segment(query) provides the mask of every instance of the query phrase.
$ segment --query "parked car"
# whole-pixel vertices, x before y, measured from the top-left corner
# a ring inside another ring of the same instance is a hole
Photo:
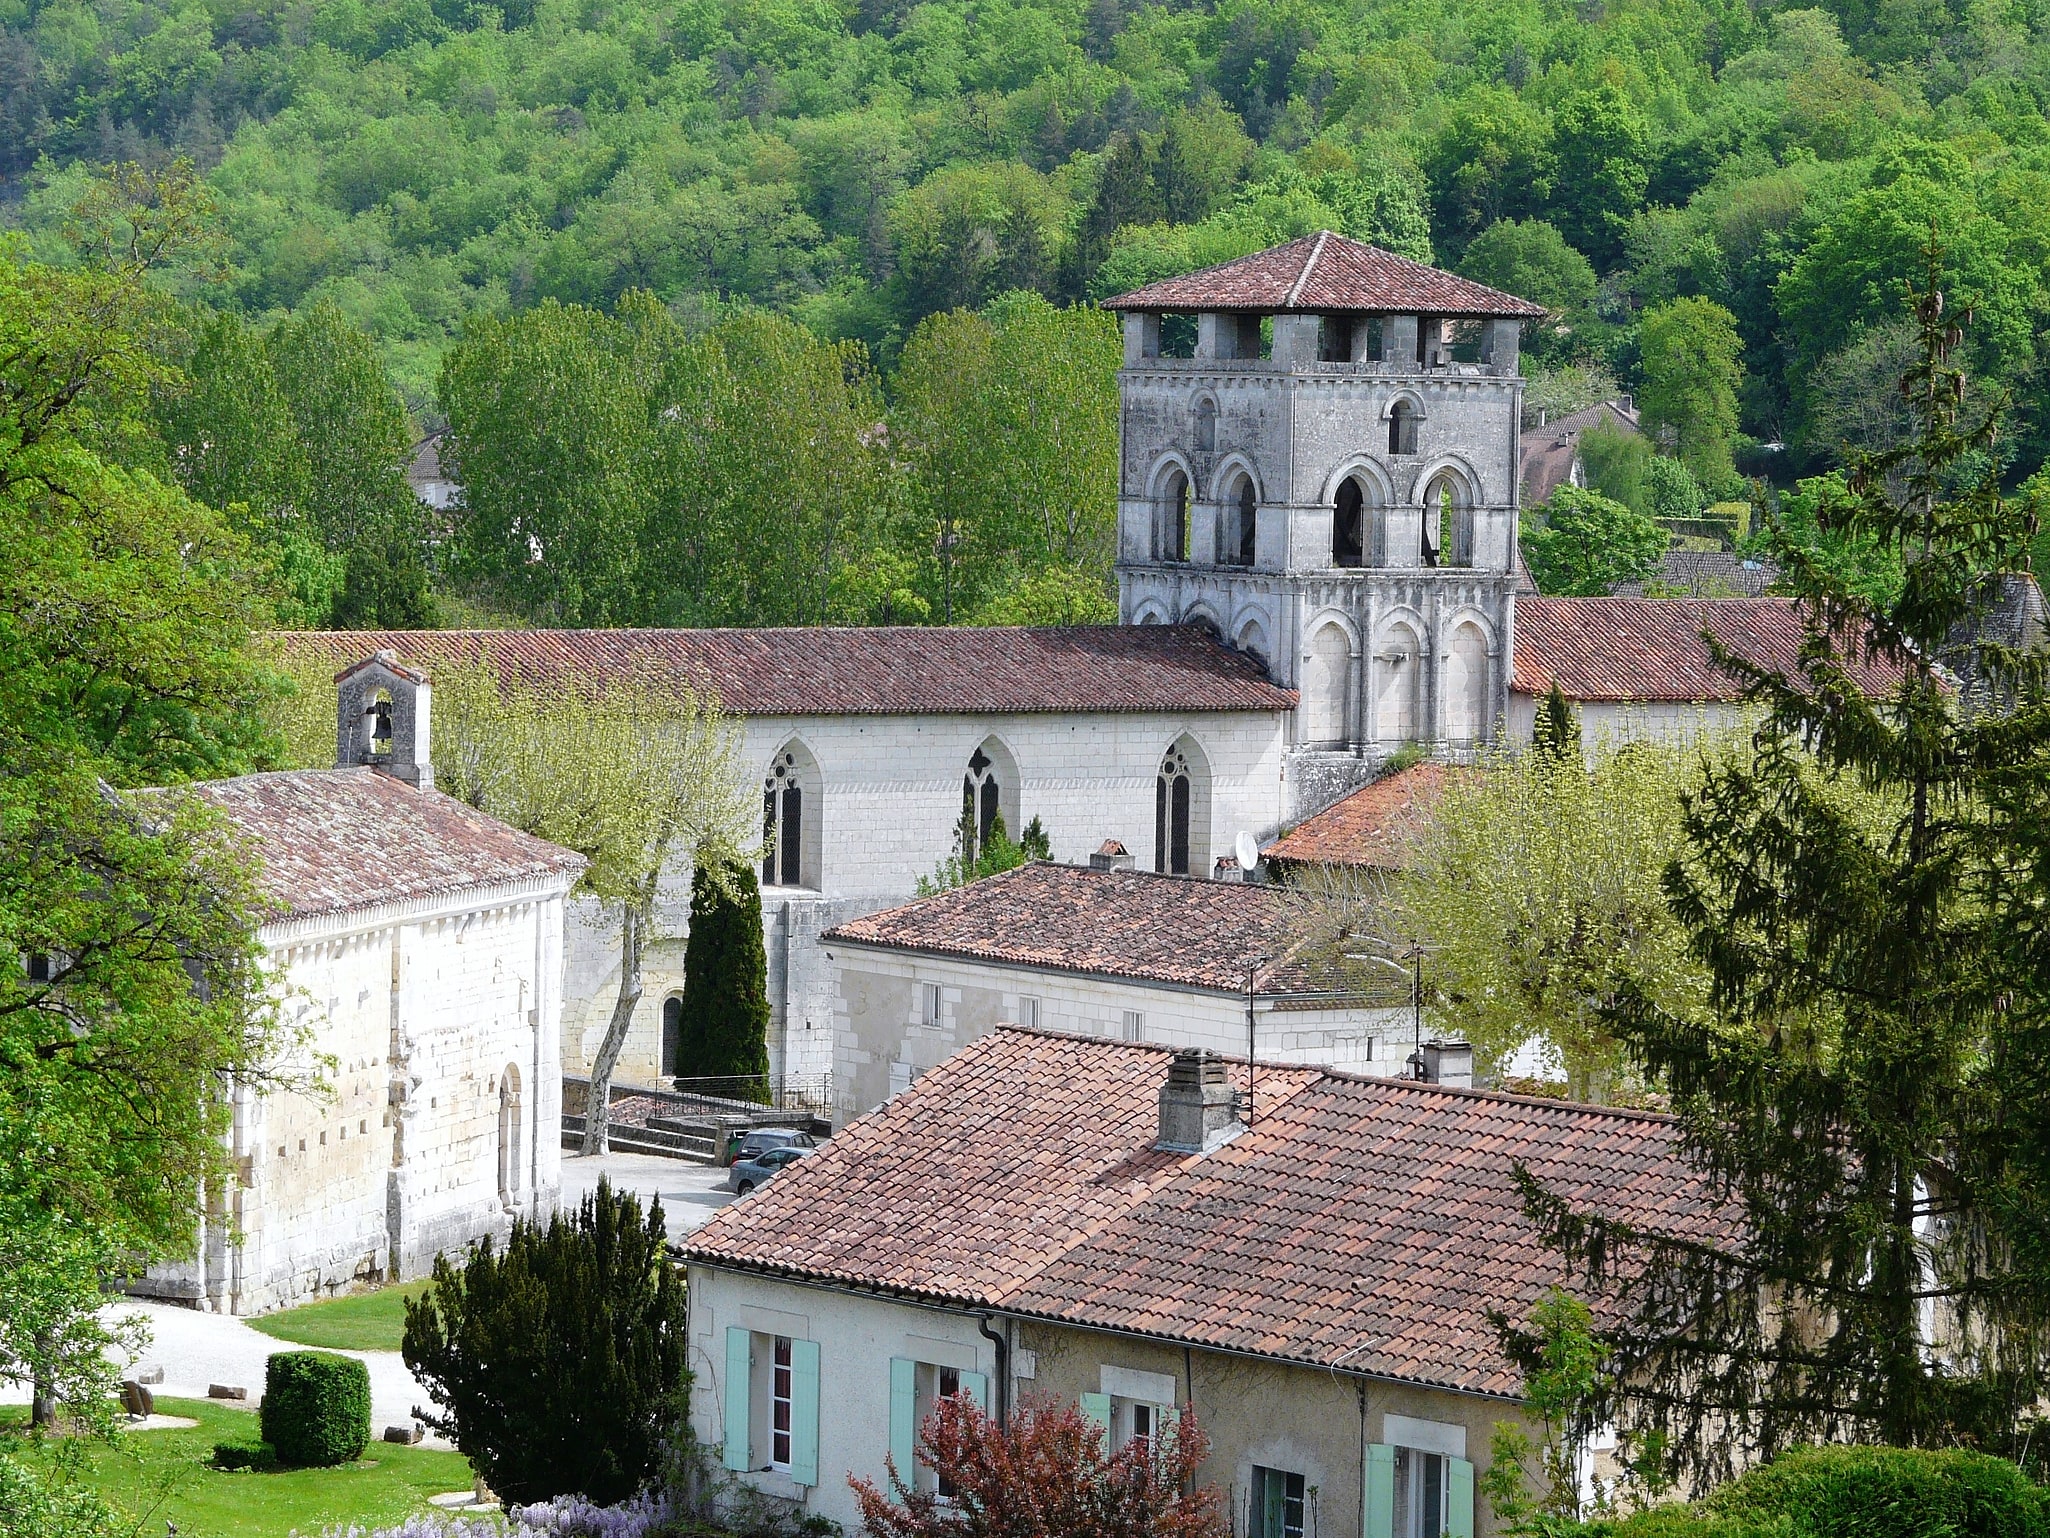
[[[766,1149],[755,1155],[736,1158],[729,1171],[727,1187],[744,1196],[790,1164],[814,1152],[815,1148],[785,1145]]]
[[[818,1145],[809,1133],[794,1128],[760,1128],[729,1137],[725,1158],[729,1164],[743,1158],[750,1158],[775,1148],[794,1147],[810,1150]]]

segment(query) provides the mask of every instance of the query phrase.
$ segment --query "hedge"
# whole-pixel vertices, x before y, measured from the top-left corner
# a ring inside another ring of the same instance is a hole
[[[331,1466],[358,1460],[370,1440],[370,1389],[367,1368],[361,1361],[327,1352],[297,1351],[272,1354],[268,1359],[265,1394],[260,1411],[260,1438],[274,1449],[279,1463],[288,1466]]]

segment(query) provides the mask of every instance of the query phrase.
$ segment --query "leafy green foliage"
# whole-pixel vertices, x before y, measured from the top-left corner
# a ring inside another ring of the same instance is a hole
[[[1597,493],[1567,484],[1556,488],[1540,514],[1526,515],[1522,540],[1523,553],[1540,591],[1549,595],[1594,596],[1609,593],[1619,583],[1644,577],[1657,568],[1668,543],[1668,534],[1651,517]]]
[[[129,1530],[127,1524],[86,1482],[75,1458],[43,1458],[32,1462],[0,1450],[0,1538],[113,1538]]]
[[[1917,427],[1902,448],[1861,459],[1842,483],[1819,490],[1818,523],[1859,547],[1902,558],[1899,590],[1884,599],[1852,591],[1842,571],[1776,524],[1765,545],[1805,618],[1804,651],[1789,675],[1714,654],[1763,713],[1748,755],[1712,764],[1684,808],[1685,849],[1666,869],[1664,891],[1708,986],[1697,1007],[1627,986],[1601,1008],[1604,1023],[1670,1092],[1690,1156],[1730,1199],[1743,1227],[1724,1245],[1699,1246],[1624,1233],[1532,1186],[1530,1211],[1592,1278],[1629,1266],[1631,1309],[1611,1337],[1646,1394],[1620,1396],[1623,1423],[1666,1435],[1676,1466],[1701,1475],[1811,1439],[2000,1448],[2015,1438],[2050,1374],[2050,1312],[2042,1236],[2050,1232],[2050,1078],[2032,1066],[2046,1038],[2041,912],[2050,871],[2050,704],[2044,659],[1977,638],[1976,628],[2036,534],[2031,508],[2003,496],[1988,467],[2000,411],[1963,414],[1963,331],[1940,291],[1944,262],[1931,251],[1914,311],[1922,355],[1902,384]],[[1975,676],[2006,709],[1992,714],[1953,702],[1938,659]],[[1868,698],[1850,667],[1866,657],[1898,670],[1898,685]]]
[[[682,1277],[665,1255],[666,1229],[658,1200],[644,1215],[638,1197],[601,1182],[575,1213],[556,1213],[545,1227],[517,1219],[501,1254],[488,1237],[460,1264],[437,1256],[431,1292],[408,1303],[404,1357],[438,1407],[427,1423],[452,1439],[492,1489],[511,1502],[530,1503],[575,1491],[602,1505],[623,1500],[653,1473],[687,1413],[686,1309]]]
[[[1490,1440],[1491,1462],[1479,1479],[1500,1529],[1512,1533],[1540,1531],[1539,1520],[1572,1521],[1582,1516],[1581,1465],[1585,1444],[1598,1425],[1607,1390],[1604,1373],[1609,1351],[1594,1335],[1592,1314],[1586,1304],[1562,1288],[1552,1287],[1532,1307],[1526,1334],[1531,1346],[1523,1363],[1522,1419],[1495,1422]]]
[[[273,1352],[267,1360],[265,1393],[260,1406],[261,1437],[284,1466],[325,1467],[355,1461],[367,1447],[371,1432],[370,1384],[367,1368],[360,1359],[319,1351]]]
[[[766,1090],[769,1072],[767,1037],[770,1018],[759,884],[752,868],[735,864],[719,870],[703,863],[693,872],[690,926],[686,949],[680,1052],[681,1072],[687,1078],[733,1078],[742,1099]]]
[[[1028,826],[1022,843],[1011,839],[1001,811],[993,816],[987,835],[978,839],[973,808],[965,808],[955,830],[955,851],[939,864],[931,875],[917,878],[916,896],[929,896],[1022,866],[1030,859],[1051,857],[1046,835],[1036,816]]]
[[[1643,383],[1639,399],[1645,427],[1656,435],[1662,430],[1672,434],[1677,455],[1698,483],[1720,492],[1735,480],[1731,443],[1737,427],[1737,396],[1742,370],[1735,318],[1721,306],[1701,298],[1677,298],[1646,313],[1639,330]]]
[[[1585,430],[1579,437],[1578,446],[1588,489],[1641,514],[1652,516],[1651,463],[1655,457],[1652,441],[1643,434],[1604,420]]]

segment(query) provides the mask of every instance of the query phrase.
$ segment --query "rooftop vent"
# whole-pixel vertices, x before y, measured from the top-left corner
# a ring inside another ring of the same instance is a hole
[[[1222,1145],[1243,1128],[1223,1059],[1202,1049],[1177,1049],[1159,1097],[1159,1134],[1155,1147],[1163,1152],[1206,1153]]]
[[[1466,1041],[1425,1041],[1420,1048],[1421,1061],[1419,1077],[1425,1082],[1458,1087],[1472,1088],[1474,1073],[1474,1048]]]
[[[1089,856],[1089,868],[1096,870],[1130,870],[1135,868],[1136,861],[1121,842],[1110,838]]]

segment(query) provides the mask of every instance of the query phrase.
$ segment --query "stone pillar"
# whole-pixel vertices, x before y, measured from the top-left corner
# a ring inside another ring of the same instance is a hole
[[[1146,360],[1157,358],[1160,354],[1161,317],[1157,313],[1127,312],[1123,316],[1124,362],[1127,367],[1136,366]]]
[[[1227,358],[1236,355],[1230,349],[1236,340],[1235,317],[1221,315],[1216,312],[1200,312],[1197,318],[1197,337],[1194,356],[1199,359]]]
[[[1419,317],[1412,315],[1391,315],[1383,318],[1383,360],[1399,367],[1415,367],[1418,359]]]
[[[1483,357],[1497,376],[1512,377],[1517,374],[1521,323],[1514,319],[1497,318],[1488,322],[1483,341]]]
[[[1277,365],[1286,369],[1302,368],[1316,363],[1319,356],[1321,321],[1318,315],[1284,314],[1274,317],[1272,358]]]

